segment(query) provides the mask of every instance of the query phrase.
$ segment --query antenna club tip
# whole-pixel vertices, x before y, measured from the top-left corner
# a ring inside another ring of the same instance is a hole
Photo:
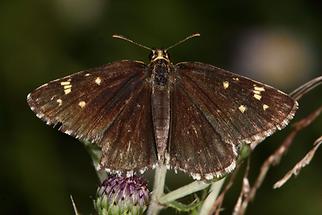
[[[197,32],[195,33],[193,33],[192,36],[196,37],[197,36],[201,36],[201,34]]]
[[[114,34],[113,33],[112,38],[124,38],[124,36],[118,34]]]

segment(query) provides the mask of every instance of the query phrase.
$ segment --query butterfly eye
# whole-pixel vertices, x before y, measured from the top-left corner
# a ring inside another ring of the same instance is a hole
[[[169,59],[169,55],[167,51],[165,50],[163,51],[165,58]]]
[[[149,55],[149,60],[151,60],[156,57],[156,51],[154,50],[152,50]]]

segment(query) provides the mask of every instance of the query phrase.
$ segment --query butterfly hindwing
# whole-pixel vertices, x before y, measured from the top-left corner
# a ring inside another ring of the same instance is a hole
[[[49,124],[60,125],[60,130],[83,141],[89,141],[94,142],[106,150],[108,143],[112,146],[115,144],[124,144],[130,140],[126,140],[124,136],[120,135],[114,138],[111,145],[107,137],[112,135],[114,123],[118,123],[119,119],[124,116],[124,113],[129,110],[128,104],[133,103],[133,101],[144,102],[138,99],[138,94],[147,94],[149,91],[149,86],[145,84],[146,72],[146,65],[142,63],[130,61],[120,61],[84,71],[59,79],[50,82],[38,88],[28,95],[28,102],[31,108],[38,116]],[[132,152],[146,150],[146,148],[151,149],[152,142],[146,143],[152,134],[151,130],[145,129],[145,133],[139,133],[140,137],[132,137],[132,146],[128,148]],[[132,113],[131,117],[136,118],[141,117],[140,123],[145,120],[150,109],[145,105],[140,110]],[[137,154],[132,153],[134,159],[139,159],[138,168],[142,168],[153,161],[147,157],[145,161],[142,157],[136,158]],[[125,167],[131,160],[124,160],[115,164],[115,167]],[[109,161],[108,155],[103,153],[102,161],[106,162]],[[135,142],[141,138],[142,142]],[[109,168],[113,169],[114,165]],[[148,99],[145,95],[144,99]],[[130,127],[137,125],[129,125]]]
[[[194,102],[192,98],[186,93],[182,87],[179,84],[174,87],[172,95],[172,111],[176,114],[172,114],[172,119],[171,136],[169,148],[170,162],[171,167],[188,172],[196,179],[206,178],[211,179],[214,177],[218,178],[231,171],[235,168],[236,150],[235,146],[224,141],[223,134],[219,133],[215,130],[207,119],[207,118]]]
[[[126,107],[122,110],[117,119],[115,119],[109,130],[104,137],[102,141],[102,151],[103,155],[102,162],[102,166],[108,167],[109,169],[130,171],[134,170],[143,170],[147,167],[152,167],[152,165],[157,163],[156,151],[153,134],[151,107],[151,87],[147,82],[141,85],[140,89],[135,92],[132,100],[129,101]]]
[[[242,144],[251,144],[252,149],[258,143],[270,135],[277,129],[283,128],[293,116],[297,108],[297,102],[285,94],[271,87],[235,74],[226,71],[207,64],[199,63],[190,63],[180,63],[175,66],[177,80],[173,96],[175,100],[172,105],[179,111],[179,107],[187,106],[186,112],[181,111],[179,115],[174,117],[173,137],[173,141],[170,146],[170,155],[172,155],[173,164],[179,164],[178,168],[185,170],[192,169],[191,165],[195,165],[195,169],[200,169],[197,173],[204,178],[213,175],[223,174],[227,171],[218,172],[233,163],[233,153],[224,153],[225,150],[235,151]],[[193,153],[193,149],[196,144],[202,145],[201,155],[193,155],[203,159],[202,163],[196,159],[189,163],[189,157],[184,157],[183,152],[188,152]],[[210,155],[215,156],[227,156],[216,163],[215,158],[209,158]],[[187,121],[188,128],[180,128],[181,121]],[[190,144],[181,144],[180,137]],[[176,138],[175,134],[181,136]],[[190,166],[185,167],[188,162]]]

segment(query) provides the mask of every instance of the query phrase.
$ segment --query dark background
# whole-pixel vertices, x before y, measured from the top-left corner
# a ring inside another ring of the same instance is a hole
[[[89,156],[83,146],[78,141],[47,126],[34,116],[26,102],[26,97],[29,92],[44,83],[77,71],[122,59],[143,60],[147,62],[148,51],[127,43],[110,38],[113,33],[123,34],[148,46],[155,47],[166,47],[194,32],[200,32],[202,36],[173,49],[170,53],[173,62],[186,61],[200,61],[218,66],[272,85],[284,91],[289,92],[309,80],[321,74],[322,26],[321,4],[318,0],[222,1],[123,1],[83,0],[53,0],[49,1],[35,0],[2,0],[0,4],[0,70],[1,74],[0,109],[1,148],[0,157],[0,214],[73,214],[69,195],[73,195],[81,214],[90,214],[92,210],[92,201],[98,181]],[[317,153],[311,164],[297,177],[278,190],[273,190],[272,185],[304,155],[321,133],[322,116],[316,122],[299,134],[290,150],[279,166],[272,169],[254,201],[250,206],[247,214],[322,214],[322,189],[321,150]],[[259,165],[281,142],[290,130],[289,126],[284,130],[275,134],[257,147],[252,157],[251,179],[257,173]],[[293,123],[317,108],[321,103],[321,86],[300,101],[300,108]],[[236,200],[240,185],[236,184],[224,204],[226,214],[231,214],[231,208]],[[181,174],[169,177],[167,183],[170,189],[188,182],[190,178]]]

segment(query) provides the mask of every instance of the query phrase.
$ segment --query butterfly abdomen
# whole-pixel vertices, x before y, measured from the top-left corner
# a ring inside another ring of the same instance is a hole
[[[170,88],[169,75],[171,74],[171,70],[172,66],[166,60],[161,59],[155,61],[150,64],[150,68],[152,71],[151,75],[152,75],[152,107],[152,111],[154,131],[155,142],[157,147],[158,155],[159,162],[163,163],[164,161],[165,152],[167,145],[169,137],[170,121]]]

